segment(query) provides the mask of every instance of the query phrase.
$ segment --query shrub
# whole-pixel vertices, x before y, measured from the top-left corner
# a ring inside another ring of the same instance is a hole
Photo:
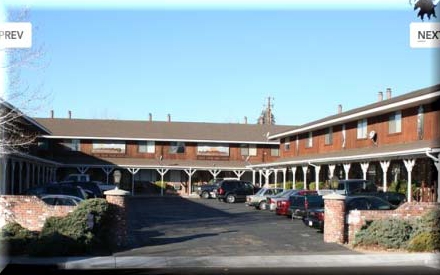
[[[407,181],[405,180],[399,180],[395,182],[393,182],[391,183],[387,190],[391,192],[396,192],[401,193],[407,195]],[[414,195],[417,189],[416,184],[412,184],[412,194]]]
[[[422,232],[412,237],[408,244],[407,248],[409,251],[416,252],[421,252],[439,250],[440,248],[440,235],[435,233],[429,232]]]
[[[30,251],[30,254],[40,256],[75,255],[94,252],[110,252],[110,247],[111,209],[108,203],[103,199],[91,199],[83,202],[72,212],[65,217],[51,217],[47,219],[41,232],[40,237],[35,243]]]
[[[316,190],[316,182],[312,182],[311,184],[310,182],[309,189],[310,190]],[[324,189],[325,183],[323,182],[319,182],[319,189]]]
[[[354,245],[364,245],[368,246],[373,245],[378,245],[385,248],[390,248],[394,249],[405,248],[410,238],[412,231],[412,227],[410,223],[406,220],[394,219],[385,219],[383,220],[376,220],[372,222],[368,227],[362,229],[355,237]]]
[[[28,245],[36,239],[37,234],[23,227],[19,224],[15,222],[7,224],[2,228],[0,238],[0,242],[8,247],[8,254],[13,255],[26,254],[27,252]]]

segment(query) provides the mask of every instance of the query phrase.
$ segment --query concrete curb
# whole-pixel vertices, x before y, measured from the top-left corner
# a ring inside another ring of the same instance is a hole
[[[113,256],[103,257],[64,257],[46,258],[14,257],[10,259],[10,264],[27,265],[55,266],[60,269],[73,270],[80,270],[85,269],[89,270],[104,269],[149,269],[180,268],[244,268],[248,267],[257,268],[293,268],[316,267],[353,267],[418,266],[424,266],[440,269],[440,254],[436,253],[403,253],[401,254],[373,254],[351,255],[310,255],[274,256],[235,256],[227,257],[221,256],[217,257],[213,256],[199,257],[147,257],[143,256],[131,257],[117,257]]]

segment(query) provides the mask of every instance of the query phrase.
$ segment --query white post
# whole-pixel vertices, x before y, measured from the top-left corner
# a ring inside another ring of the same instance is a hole
[[[187,175],[189,176],[188,189],[188,195],[192,194],[191,193],[192,181],[192,175],[198,170],[190,168],[184,170]]]
[[[334,172],[336,165],[332,164],[330,165],[328,165],[329,171],[329,176],[330,178],[329,177],[330,181],[333,177],[334,175]]]
[[[137,168],[127,168],[127,169],[132,175],[132,194],[134,197],[134,175],[141,169]]]
[[[269,182],[269,177],[273,172],[272,170],[264,169],[263,172],[263,174],[265,178],[265,183],[264,187],[267,188],[269,188],[270,187]]]
[[[296,187],[296,173],[297,167],[293,166],[291,168],[293,179],[292,185],[292,189],[294,189],[295,191]]]
[[[277,186],[278,176],[277,178],[278,172],[280,170],[277,169],[272,170],[274,171],[274,180],[275,186],[274,184],[275,188],[277,188]]]
[[[109,176],[114,169],[113,167],[102,167],[102,169],[106,175],[106,184],[109,184]]]
[[[381,161],[380,163],[383,173],[383,192],[386,192],[387,190],[387,171],[389,167],[390,161]]]
[[[314,165],[315,171],[315,177],[316,187],[316,191],[319,191],[319,180],[320,166],[316,165],[315,167]]]
[[[155,170],[161,175],[161,196],[163,196],[163,192],[164,186],[163,187],[164,181],[164,175],[170,170],[168,169],[161,168],[159,169],[159,168]]]
[[[262,180],[262,170],[261,169],[257,172],[259,172],[259,183],[260,187],[263,187]]]
[[[286,187],[286,176],[287,168],[283,168],[282,170],[283,176],[283,188],[285,191]]]
[[[403,160],[405,166],[407,170],[408,175],[407,180],[408,180],[407,185],[407,201],[410,202],[412,201],[412,185],[411,187],[412,179],[412,170],[415,164],[415,159],[409,159],[407,160]]]
[[[216,169],[214,170],[209,170],[209,171],[213,177],[214,178],[214,182],[215,181],[217,177],[221,172],[221,170],[216,170]]]
[[[438,161],[434,163],[438,173],[437,186],[437,202],[440,203],[440,162]],[[439,153],[438,159],[440,159],[440,155]]]
[[[369,163],[367,162],[363,162],[365,163],[360,163],[362,171],[363,171],[363,179],[366,180],[367,178],[367,172],[369,167]]]
[[[11,163],[12,168],[10,185],[11,187],[11,192],[10,192],[13,196],[14,194],[15,172],[15,163],[16,165],[15,161],[12,160]]]
[[[351,165],[350,163],[347,163],[343,164],[343,165],[345,173],[345,179],[348,180],[349,178],[349,172]]]
[[[254,170],[252,170],[252,182],[255,187],[256,181],[256,171]]]
[[[77,167],[77,169],[81,174],[85,174],[89,168],[90,167],[83,166],[85,167]]]
[[[303,174],[304,185],[303,189],[306,190],[307,190],[307,172],[308,166],[306,165],[304,166],[302,166]]]
[[[233,171],[240,180],[241,178],[241,176],[246,172],[243,170],[235,170]]]

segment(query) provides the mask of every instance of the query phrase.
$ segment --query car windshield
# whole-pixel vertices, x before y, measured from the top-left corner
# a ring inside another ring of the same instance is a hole
[[[264,189],[260,189],[255,195],[259,196],[257,195],[263,195],[264,193],[267,189],[263,188]]]
[[[293,190],[286,190],[280,193],[279,193],[275,196],[273,197],[276,198],[286,197],[290,196],[290,194],[297,190],[295,190],[291,189]]]

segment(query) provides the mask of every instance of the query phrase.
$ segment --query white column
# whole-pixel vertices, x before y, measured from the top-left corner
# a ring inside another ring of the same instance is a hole
[[[15,177],[15,165],[16,165],[15,161],[12,160],[11,163],[11,175],[10,179],[11,179],[10,183],[11,189],[11,194],[14,195],[14,191]]]
[[[302,188],[305,190],[307,190],[307,172],[308,166],[306,165],[304,166],[302,166],[303,174],[304,187]]]
[[[278,176],[278,171],[280,170],[277,169],[273,169],[274,173],[274,181],[275,185],[274,185],[276,189],[277,187],[278,179],[277,174]]]
[[[316,187],[316,191],[319,191],[319,179],[320,167],[321,166],[318,165],[314,166],[315,170],[315,177]]]
[[[81,174],[85,174],[89,168],[89,167],[84,166],[82,167],[77,167],[77,169]]]
[[[440,203],[440,162],[438,161],[436,162],[434,162],[436,168],[438,173],[437,186],[437,202]],[[440,159],[440,155],[439,153],[438,159]]]
[[[255,170],[252,170],[252,182],[255,187],[256,181],[256,174],[255,176],[256,172]]]
[[[333,164],[329,165],[328,166],[329,170],[329,174],[330,180],[332,179],[334,175],[334,171],[336,166]]]
[[[367,172],[369,167],[369,163],[367,162],[363,162],[365,163],[360,163],[362,171],[363,171],[363,179],[366,180],[367,178]]]
[[[269,188],[270,187],[269,182],[269,177],[273,172],[273,171],[268,169],[264,169],[263,171],[263,175],[265,178],[265,183],[264,187],[267,188]]]
[[[409,159],[407,160],[403,160],[405,166],[407,170],[408,175],[407,180],[408,180],[407,185],[407,201],[410,202],[412,201],[412,185],[411,187],[412,179],[412,170],[415,164],[415,159]]]
[[[243,170],[235,170],[233,171],[238,178],[241,179],[241,176],[246,172]]]
[[[215,170],[209,170],[209,172],[210,172],[214,179],[214,181],[215,181],[217,177],[221,172],[221,170],[217,169],[213,169]]]
[[[296,189],[296,173],[297,167],[293,166],[291,168],[293,178],[292,189]]]
[[[263,187],[262,180],[262,170],[261,169],[257,172],[259,172],[259,183],[260,187]]]
[[[383,173],[383,192],[386,192],[387,190],[387,171],[389,167],[390,161],[381,161],[380,163]]]
[[[161,196],[163,196],[164,184],[164,176],[169,170],[170,169],[158,168],[156,170],[161,176]]]
[[[106,175],[106,184],[109,184],[109,176],[114,169],[113,167],[102,167],[101,169],[103,170]]]
[[[190,168],[184,170],[187,175],[189,176],[188,189],[188,195],[192,194],[191,193],[192,183],[192,175],[198,170]]]
[[[345,179],[348,180],[349,178],[349,172],[351,165],[350,163],[347,163],[343,164],[343,165],[345,173]]]
[[[138,168],[127,168],[127,169],[132,175],[132,195],[134,195],[134,178],[135,174],[139,172],[140,169]]]
[[[287,168],[283,168],[282,170],[283,176],[283,188],[285,191],[286,187],[286,176]]]

